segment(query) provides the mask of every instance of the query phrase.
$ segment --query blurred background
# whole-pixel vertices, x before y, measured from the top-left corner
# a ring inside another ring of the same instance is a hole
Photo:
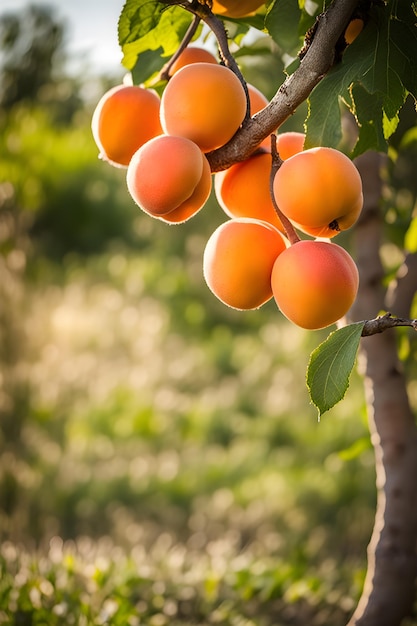
[[[268,624],[341,624],[352,610],[361,588],[375,505],[373,455],[369,443],[361,378],[354,372],[346,399],[318,422],[305,385],[305,372],[310,352],[329,332],[304,332],[282,319],[272,301],[256,312],[236,312],[221,305],[208,290],[202,277],[202,254],[206,240],[217,225],[226,219],[214,199],[188,224],[170,227],[141,213],[126,192],[125,173],[99,161],[90,128],[91,113],[100,96],[124,77],[117,40],[117,20],[123,2],[79,2],[33,5],[2,1],[0,13],[0,484],[0,623],[7,623],[9,612],[19,616],[19,624],[150,624],[154,626],[177,623]],[[282,74],[280,54],[260,40],[260,55],[239,59],[247,79],[271,97]],[[303,110],[286,127],[301,131]]]

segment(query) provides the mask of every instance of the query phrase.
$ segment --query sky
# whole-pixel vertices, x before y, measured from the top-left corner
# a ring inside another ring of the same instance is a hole
[[[70,59],[69,70],[76,72],[78,68],[88,66],[94,71],[112,74],[121,70],[121,52],[117,39],[117,23],[125,0],[0,0],[0,14],[7,12],[16,12],[31,4],[39,4],[53,7],[57,17],[67,22],[67,40],[66,49]]]

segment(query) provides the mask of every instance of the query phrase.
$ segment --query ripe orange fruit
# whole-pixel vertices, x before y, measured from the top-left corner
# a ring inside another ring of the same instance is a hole
[[[285,250],[286,241],[279,231],[269,224],[258,220],[243,218],[236,218],[223,223],[213,232],[206,245],[203,258],[203,269],[204,277],[209,288],[220,301],[229,306],[241,310],[245,310],[258,308],[272,298],[271,277],[272,268],[277,257]]]
[[[248,217],[266,221],[280,230],[285,231],[272,203],[270,188],[270,180],[272,159],[270,151],[252,155],[244,161],[236,163],[227,169],[214,175],[214,185],[216,197],[220,205],[229,217]]]
[[[315,237],[330,238],[352,226],[358,218],[363,205],[362,184],[359,173],[353,162],[343,153],[332,148],[318,147],[297,153],[284,161],[274,178],[273,191],[277,203],[281,211],[302,231]]]
[[[92,131],[94,139],[100,151],[100,157],[114,166],[126,167],[135,152],[145,143],[152,138],[162,133],[162,129],[159,118],[160,98],[154,91],[138,86],[119,85],[112,88],[102,96],[95,109],[92,118]]]
[[[277,136],[277,144],[276,142],[277,150],[279,155],[282,160],[286,160],[292,156],[302,151],[303,151],[305,138],[305,134],[300,132],[292,131],[286,131],[288,132],[278,133]]]
[[[185,66],[193,63],[202,62],[210,63],[214,64],[218,64],[217,60],[213,54],[208,50],[204,48],[197,46],[187,46],[183,51],[177,59],[172,65],[170,71],[170,76],[172,76],[180,69]]]
[[[163,135],[154,138],[145,144],[135,153],[130,162],[127,172],[127,186],[132,197],[139,207],[147,213],[170,223],[176,223],[183,222],[200,210],[207,200],[211,190],[211,173],[208,161],[196,144],[186,138]]]
[[[360,18],[355,18],[351,20],[346,29],[344,35],[345,40],[348,45],[352,43],[362,31],[364,27],[364,21]]]
[[[223,16],[237,18],[247,16],[252,14],[261,6],[266,3],[261,0],[213,0],[212,12]]]
[[[186,137],[198,145],[203,152],[208,152],[220,147],[229,141],[241,125],[246,113],[246,96],[242,85],[236,75],[227,67],[210,63],[193,63],[182,68],[174,74],[166,86],[161,99],[160,117],[163,130],[166,134]]]
[[[310,240],[303,240],[290,246],[276,259],[272,272],[271,281],[274,298],[281,312],[293,323],[305,329],[318,329],[326,327],[336,322],[346,314],[356,298],[359,281],[358,270],[352,258],[346,250],[334,243]]]

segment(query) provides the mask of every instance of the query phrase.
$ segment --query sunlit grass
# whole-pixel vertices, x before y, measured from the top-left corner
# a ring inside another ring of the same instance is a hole
[[[352,599],[328,587],[322,580],[323,571],[306,571],[300,561],[285,562],[278,557],[257,554],[250,550],[237,548],[231,531],[221,538],[211,541],[204,550],[191,541],[187,545],[174,543],[169,533],[162,533],[147,549],[139,543],[127,554],[121,550],[107,536],[95,541],[85,537],[63,543],[59,537],[52,538],[43,555],[30,555],[9,543],[3,544],[0,555],[1,591],[0,619],[6,624],[10,618],[19,623],[76,624],[152,624],[156,625],[175,624],[300,624],[308,618],[310,624],[323,624],[343,619],[352,608]],[[326,568],[334,568],[328,561]]]
[[[301,331],[282,318],[272,301],[256,312],[235,312],[216,301],[203,282],[201,258],[207,235],[225,216],[213,203],[180,230],[140,215],[128,200],[122,176],[105,167],[99,175],[86,125],[56,133],[42,114],[21,111],[8,131],[9,150],[15,150],[8,173],[13,194],[3,201],[0,223],[2,250],[0,269],[0,351],[2,367],[0,381],[0,624],[142,625],[323,626],[344,624],[360,592],[375,500],[373,460],[364,413],[362,382],[355,372],[346,399],[318,422],[315,408],[310,404],[304,376],[309,354],[327,333]],[[32,217],[16,238],[14,230],[13,196]],[[25,178],[22,163],[31,154],[26,166],[41,185],[31,191],[19,184]],[[31,157],[41,136],[46,144],[40,162]]]
[[[211,323],[210,298],[203,284],[186,289],[187,259],[177,260],[171,273],[178,288],[168,293],[164,278],[158,281],[159,259],[121,250],[80,263],[74,257],[50,274],[50,280],[28,284],[23,297],[20,367],[30,394],[29,414],[22,422],[20,452],[7,444],[2,459],[2,480],[12,480],[17,500],[9,512],[3,512],[3,569],[11,587],[3,597],[4,616],[27,607],[41,620],[42,611],[50,611],[57,623],[165,624],[188,623],[277,624],[283,610],[282,625],[307,614],[311,624],[327,623],[315,610],[322,604],[325,616],[344,620],[358,592],[373,512],[372,452],[368,449],[345,460],[338,453],[366,436],[360,386],[353,384],[349,401],[318,423],[315,411],[309,404],[303,375],[311,338],[279,318],[275,308],[250,315],[261,317],[258,329],[252,321],[233,328],[234,311]],[[19,568],[21,585],[10,584],[15,567]],[[16,546],[37,546],[39,558]],[[179,314],[192,310],[186,320]]]

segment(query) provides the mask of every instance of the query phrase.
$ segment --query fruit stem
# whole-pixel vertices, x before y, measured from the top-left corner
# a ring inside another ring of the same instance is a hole
[[[201,19],[198,15],[194,15],[194,18],[186,32],[182,41],[180,45],[176,51],[169,60],[163,67],[160,72],[159,79],[163,81],[167,81],[171,78],[170,71],[172,67],[175,62],[191,41],[197,30],[200,23]]]
[[[234,72],[240,81],[245,92],[247,105],[245,118],[243,124],[249,120],[251,116],[250,111],[250,99],[246,81],[239,68],[237,63],[229,49],[227,33],[223,21],[212,13],[211,8],[206,4],[202,4],[197,0],[193,0],[189,3],[182,5],[184,8],[204,21],[214,34],[218,43],[220,55],[224,65]]]
[[[277,172],[283,163],[283,161],[279,155],[277,148],[277,138],[275,133],[271,133],[271,154],[272,158],[270,180],[270,193],[272,202],[275,210],[284,228],[287,237],[291,245],[298,243],[300,239],[293,225],[280,209],[276,201],[273,189],[274,178]]]

